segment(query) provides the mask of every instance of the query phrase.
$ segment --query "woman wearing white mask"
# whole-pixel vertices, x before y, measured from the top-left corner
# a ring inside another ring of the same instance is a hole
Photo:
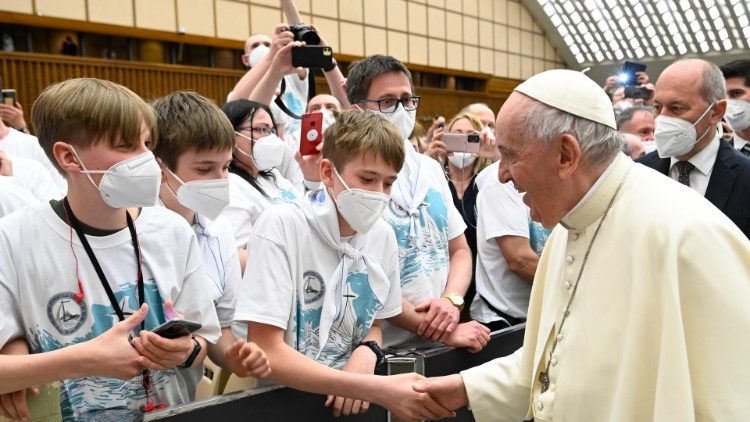
[[[280,161],[280,157],[288,147],[275,136],[275,125],[268,106],[250,100],[237,100],[225,104],[222,109],[229,119],[234,129],[236,145],[230,167],[230,203],[223,215],[229,220],[234,231],[237,248],[245,249],[254,224],[261,212],[274,203],[297,200],[301,195],[301,190],[282,175],[276,167]]]
[[[445,129],[439,128],[434,131],[433,140],[429,149],[436,152],[439,157],[443,157],[443,165],[454,204],[461,215],[467,227],[464,232],[475,263],[477,252],[476,227],[476,200],[480,189],[476,181],[477,175],[486,167],[491,164],[491,160],[472,153],[459,152],[447,153],[445,144],[441,140],[444,132],[464,134],[479,134],[483,144],[491,142],[488,132],[476,116],[470,113],[460,113],[452,118],[448,123]],[[465,297],[467,304],[472,302],[475,291],[474,270],[472,273],[471,283]],[[468,317],[468,307],[464,307],[462,316]]]
[[[159,197],[164,206],[183,217],[192,226],[199,244],[203,267],[209,282],[208,287],[221,327],[221,336],[216,344],[208,344],[208,357],[215,363],[242,377],[263,377],[270,371],[265,354],[255,343],[245,341],[243,336],[236,339],[230,330],[234,320],[236,294],[241,278],[240,262],[233,231],[228,221],[220,214],[228,206],[230,198],[228,170],[235,144],[233,129],[225,115],[208,99],[192,92],[177,92],[153,102],[160,139],[153,152],[162,168],[161,186]],[[181,370],[191,400],[195,399],[196,388],[203,375],[203,366]]]

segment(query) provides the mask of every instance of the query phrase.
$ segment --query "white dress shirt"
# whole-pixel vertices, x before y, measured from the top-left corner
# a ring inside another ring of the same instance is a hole
[[[741,150],[746,144],[750,143],[750,141],[744,139],[735,133],[733,138],[733,142],[732,144],[736,150]]]
[[[702,150],[698,154],[687,160],[696,167],[690,172],[689,179],[691,188],[699,193],[703,196],[705,196],[707,188],[721,141],[718,135]],[[669,175],[673,180],[678,180],[679,174],[676,164],[679,160],[673,157],[671,159]]]

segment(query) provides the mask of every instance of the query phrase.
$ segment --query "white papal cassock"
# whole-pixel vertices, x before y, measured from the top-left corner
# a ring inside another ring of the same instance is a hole
[[[462,372],[471,407],[477,421],[519,421],[533,417],[537,421],[630,421],[750,421],[750,313],[750,242],[736,226],[708,201],[688,188],[619,154],[584,198],[555,229],[543,252],[533,286],[523,347],[514,354]],[[594,244],[551,361],[549,352],[586,251],[602,215],[623,179],[623,184]],[[549,362],[550,388],[543,394],[538,378]]]

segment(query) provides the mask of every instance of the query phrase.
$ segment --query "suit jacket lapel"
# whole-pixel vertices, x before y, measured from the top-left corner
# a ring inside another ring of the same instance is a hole
[[[736,165],[736,157],[732,148],[728,145],[722,142],[717,154],[717,158],[715,162],[707,188],[705,197],[719,209],[723,211],[732,190],[737,174],[734,168]]]

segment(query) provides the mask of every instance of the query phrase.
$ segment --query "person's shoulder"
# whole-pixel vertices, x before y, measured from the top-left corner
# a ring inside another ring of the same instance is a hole
[[[0,219],[0,233],[5,236],[16,238],[29,229],[46,223],[48,213],[55,214],[48,202],[42,203],[35,203],[23,208]],[[41,232],[47,232],[45,229]]]
[[[665,160],[670,160],[667,158],[663,158],[659,157],[658,153],[659,152],[655,150],[647,154],[636,160],[636,162],[644,165],[651,168],[655,168]]]
[[[139,237],[142,232],[144,236],[157,236],[172,239],[184,239],[194,235],[192,228],[182,216],[167,208],[162,206],[154,206],[150,207],[143,207],[136,221],[136,226],[139,230]]]
[[[274,203],[267,207],[260,215],[255,224],[256,230],[261,230],[267,226],[271,225],[289,227],[307,227],[305,214],[302,208],[307,204],[295,202],[281,202]]]
[[[494,180],[498,180],[499,164],[501,162],[497,161],[482,169],[475,177],[475,182],[480,191],[488,184]]]

